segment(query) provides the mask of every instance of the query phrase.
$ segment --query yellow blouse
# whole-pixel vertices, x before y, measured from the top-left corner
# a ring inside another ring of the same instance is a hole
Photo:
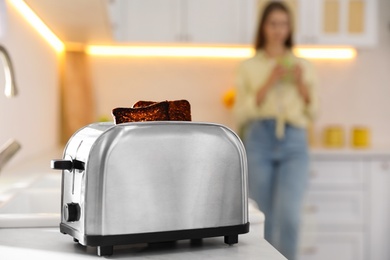
[[[277,122],[276,136],[280,138],[284,136],[284,124],[288,123],[297,127],[306,128],[308,124],[314,117],[317,111],[318,101],[316,93],[317,83],[317,76],[311,63],[301,58],[296,57],[290,51],[287,55],[292,64],[299,64],[303,72],[303,79],[310,95],[310,103],[306,104],[291,79],[283,79],[276,83],[274,87],[270,88],[261,104],[257,107],[256,100],[256,94],[260,88],[266,81],[278,61],[265,55],[264,51],[259,50],[255,56],[242,62],[239,66],[236,84],[236,98],[233,111],[237,122],[240,127],[252,120],[265,119],[275,119]]]

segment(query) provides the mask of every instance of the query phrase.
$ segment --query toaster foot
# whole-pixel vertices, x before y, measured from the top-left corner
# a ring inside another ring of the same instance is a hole
[[[100,256],[109,256],[113,254],[113,246],[98,246],[97,249],[97,255]]]
[[[224,242],[229,245],[232,245],[238,243],[238,235],[229,235],[224,237]]]
[[[75,243],[79,243],[79,240],[75,238],[73,238],[73,240]]]
[[[192,239],[190,240],[190,244],[193,246],[197,246],[202,245],[203,241],[203,239],[199,238],[201,239]]]

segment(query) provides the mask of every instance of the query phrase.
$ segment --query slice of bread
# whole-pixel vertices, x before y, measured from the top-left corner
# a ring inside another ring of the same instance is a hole
[[[191,110],[190,103],[186,100],[176,100],[174,101],[168,101],[169,107],[169,120],[172,121],[191,121]],[[147,107],[151,105],[155,104],[158,102],[150,101],[137,101],[133,106],[133,108],[138,108]]]
[[[150,121],[191,121],[191,110],[190,103],[186,100],[177,100],[175,101],[165,101],[161,102],[147,101],[139,101],[134,104],[132,108],[117,108],[113,109],[112,113],[116,124],[131,122]]]
[[[131,122],[152,121],[169,121],[169,105],[168,101],[164,101],[160,102],[145,107],[135,108],[117,108],[113,109],[112,114],[114,118],[116,124]]]
[[[140,101],[136,102],[133,106],[133,108],[139,108],[149,106],[157,103],[159,102],[151,101]]]
[[[175,101],[169,101],[169,119],[172,121],[190,121],[192,120],[191,115],[191,110],[190,103],[186,100],[179,100]]]

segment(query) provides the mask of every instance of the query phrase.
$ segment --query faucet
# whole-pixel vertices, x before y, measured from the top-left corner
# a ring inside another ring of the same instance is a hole
[[[7,98],[11,98],[17,95],[17,91],[14,73],[10,56],[8,52],[4,47],[0,45],[0,60],[3,64],[5,77],[5,88],[4,93]],[[9,139],[0,149],[0,171],[4,166],[15,154],[22,146],[14,139]]]
[[[16,153],[21,147],[21,146],[16,140],[12,139],[9,139],[0,149],[0,171],[4,166]]]
[[[4,92],[6,97],[9,98],[16,96],[17,94],[16,82],[13,68],[10,56],[8,52],[4,47],[0,45],[0,59],[3,64],[4,68],[5,78],[5,88]]]

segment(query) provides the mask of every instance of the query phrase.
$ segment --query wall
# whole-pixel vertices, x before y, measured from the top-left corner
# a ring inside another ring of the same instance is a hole
[[[191,101],[194,121],[208,121],[222,123],[234,128],[234,124],[230,111],[223,107],[221,100],[221,96],[223,92],[234,85],[234,72],[240,60],[206,59],[131,58],[95,57],[90,58],[94,86],[96,90],[97,109],[98,115],[109,115],[112,108],[119,106],[129,106],[138,100],[157,100],[185,98]],[[322,106],[322,110],[315,126],[317,133],[325,126],[331,124],[339,124],[348,129],[354,125],[367,125],[372,129],[374,146],[390,146],[390,122],[389,118],[390,110],[390,103],[387,99],[390,95],[390,35],[388,27],[390,20],[390,0],[379,0],[380,4],[379,27],[379,44],[378,48],[367,50],[359,50],[357,59],[352,61],[315,61],[321,83],[319,89]]]
[[[138,100],[164,100],[185,99],[189,100],[192,106],[193,121],[204,121],[224,123],[228,125],[232,125],[232,119],[228,110],[223,107],[221,100],[222,93],[228,88],[233,86],[233,74],[238,63],[237,61],[214,59],[207,59],[143,58],[115,58],[91,57],[91,65],[95,88],[99,115],[110,114],[112,108],[119,106],[129,107]]]
[[[321,81],[320,92],[322,103],[322,109],[321,114],[317,122],[317,131],[327,124],[338,124],[344,126],[348,129],[355,125],[365,125],[370,127],[372,132],[372,140],[375,146],[381,146],[390,147],[390,105],[388,99],[390,92],[390,1],[386,0],[378,0],[379,4],[378,29],[379,44],[375,49],[363,50],[358,50],[358,56],[356,60],[348,62],[315,62]]]
[[[8,99],[3,95],[4,76],[0,75],[0,146],[10,138],[14,138],[20,142],[22,146],[20,152],[11,160],[10,165],[15,164],[27,158],[56,147],[58,142],[58,116],[59,112],[58,85],[59,81],[57,63],[58,56],[55,52],[40,35],[39,36],[11,5],[7,5],[6,32],[0,39],[0,44],[4,45],[8,50],[13,62],[19,94],[16,98]]]

